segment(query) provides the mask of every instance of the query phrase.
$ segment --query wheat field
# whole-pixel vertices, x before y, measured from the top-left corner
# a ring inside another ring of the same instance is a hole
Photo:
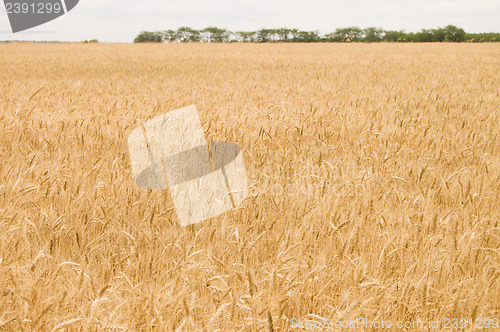
[[[146,331],[218,331],[301,330],[290,321],[347,321],[361,318],[372,321],[426,321],[458,318],[473,321],[500,318],[500,44],[171,44],[153,45],[0,43],[0,331]],[[179,227],[169,190],[143,190],[133,182],[127,138],[132,130],[154,116],[195,103],[208,141],[233,142],[241,146],[251,193],[239,207],[194,226]],[[376,328],[368,325],[349,329],[369,331]],[[420,330],[414,326],[400,330]]]

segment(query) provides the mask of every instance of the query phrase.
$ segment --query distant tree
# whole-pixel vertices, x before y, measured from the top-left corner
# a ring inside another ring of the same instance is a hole
[[[342,38],[338,37],[335,33],[331,32],[333,33],[329,33],[324,36],[324,40],[328,42],[341,42],[342,40]]]
[[[382,28],[370,27],[368,28],[363,29],[363,32],[364,36],[363,41],[368,42],[380,42],[383,38],[384,34],[384,30]]]
[[[291,29],[290,28],[290,32],[292,39],[293,42],[298,42],[299,34],[299,30],[295,28]]]
[[[443,29],[445,34],[445,37],[446,41],[453,42],[461,42],[465,41],[466,35],[465,31],[462,29],[452,25],[448,25]]]
[[[409,42],[414,42],[415,40],[415,33],[411,32],[404,34],[404,41]]]
[[[162,42],[163,40],[163,33],[161,32],[155,32],[143,31],[134,39],[134,43],[154,42]]]
[[[400,42],[405,41],[405,35],[406,35],[403,30],[399,31],[394,31],[390,30],[388,31],[384,31],[384,35],[382,39],[383,41],[392,42]]]
[[[272,30],[270,29],[262,29],[257,32],[257,41],[260,43],[264,43],[272,41]]]
[[[284,42],[288,42],[290,39],[291,34],[291,30],[287,28],[280,28],[275,30],[277,35],[278,35],[278,41]]]
[[[168,42],[193,42],[202,41],[223,43],[228,42],[321,42],[354,42],[358,41],[369,42],[462,42],[487,42],[500,41],[500,33],[467,33],[462,29],[452,25],[431,29],[423,29],[417,33],[412,32],[406,33],[402,31],[385,30],[375,27],[369,27],[362,29],[354,26],[336,29],[334,32],[321,36],[318,31],[302,31],[295,28],[261,29],[257,31],[242,31],[232,32],[228,30],[215,27],[208,27],[200,31],[187,27],[182,27],[176,30],[167,30],[160,32],[143,31],[135,38],[133,42],[160,42],[164,40]]]
[[[500,33],[466,33],[465,40],[465,41],[472,42],[500,42]]]
[[[274,42],[278,42],[280,41],[280,37],[278,33],[279,31],[279,29],[269,29],[270,35],[270,40]]]
[[[201,32],[198,30],[193,29],[191,30],[191,34],[190,41],[193,42],[200,42],[201,40]]]
[[[301,42],[316,42],[320,41],[320,39],[318,31],[299,31],[298,36],[298,41]]]
[[[238,31],[237,30],[236,35],[242,42],[254,42],[255,40],[256,32],[250,31]]]
[[[441,28],[437,28],[439,29],[432,29],[432,41],[435,42],[442,42],[446,41],[446,33],[445,29]]]
[[[419,42],[432,42],[433,40],[433,34],[432,30],[427,29],[423,29],[419,32],[415,33],[414,40],[412,41]]]
[[[195,42],[200,41],[200,32],[189,27],[180,27],[176,32],[176,40],[180,41],[181,42]]]
[[[173,30],[166,30],[164,31],[163,32],[163,37],[165,41],[169,42],[173,42],[177,40],[177,32]]]
[[[208,42],[214,42],[218,43],[227,42],[229,41],[230,34],[228,30],[226,29],[222,29],[215,27],[208,27],[201,31],[204,33],[205,37]]]
[[[339,41],[349,42],[358,41],[361,39],[362,35],[362,31],[360,28],[356,27],[348,27],[346,28],[336,29],[336,30],[333,34],[333,38]]]

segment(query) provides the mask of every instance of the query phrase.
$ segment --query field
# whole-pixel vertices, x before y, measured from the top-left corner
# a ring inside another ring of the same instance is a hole
[[[438,320],[442,330],[446,319],[463,318],[462,327],[493,327],[493,318],[500,319],[500,44],[199,44],[148,45],[0,43],[0,331],[109,330],[285,330],[323,318],[333,323],[359,319],[393,323]],[[237,143],[242,149],[251,194],[241,205],[227,213],[192,226],[180,228],[169,191],[140,189],[132,178],[127,138],[132,130],[151,117],[195,103],[208,140]],[[371,330],[377,326],[359,325],[351,330]],[[421,330],[416,325],[405,330]]]

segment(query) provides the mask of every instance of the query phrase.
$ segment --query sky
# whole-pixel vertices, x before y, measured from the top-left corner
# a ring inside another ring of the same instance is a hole
[[[451,24],[462,28],[467,32],[500,32],[500,0],[374,0],[308,0],[115,0],[80,0],[79,4],[67,14],[40,26],[13,35],[4,5],[0,9],[0,40],[65,41],[81,41],[91,39],[97,39],[101,42],[131,43],[142,30],[150,31],[176,29],[185,25],[199,30],[211,25],[235,31],[252,31],[264,28],[297,28],[303,30],[318,30],[323,34],[335,31],[335,29],[351,26],[366,27],[378,27],[388,30],[404,30],[408,32],[440,27]]]

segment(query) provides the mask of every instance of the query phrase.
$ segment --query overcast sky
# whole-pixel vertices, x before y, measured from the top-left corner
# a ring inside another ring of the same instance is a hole
[[[322,33],[334,32],[338,27],[357,26],[363,28],[372,26],[395,30],[418,31],[423,28],[435,28],[451,24],[462,28],[468,32],[500,32],[500,0],[373,0],[181,0],[80,0],[79,4],[65,15],[45,24],[13,35],[4,5],[0,10],[0,40],[36,40],[81,41],[95,38],[102,42],[132,42],[135,36],[142,30],[150,31],[172,29],[184,26],[201,29],[211,25],[235,31],[285,27],[306,30],[318,30]]]

